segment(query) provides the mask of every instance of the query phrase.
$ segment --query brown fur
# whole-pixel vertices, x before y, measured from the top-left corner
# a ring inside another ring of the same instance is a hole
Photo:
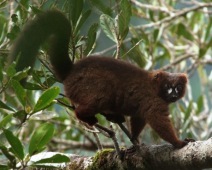
[[[130,116],[132,140],[136,140],[147,122],[164,140],[165,140],[177,147],[182,147],[185,143],[177,138],[169,118],[168,104],[175,101],[168,101],[164,100],[160,93],[161,88],[167,83],[173,84],[182,84],[182,89],[179,95],[175,100],[177,100],[183,96],[185,92],[185,87],[187,82],[187,78],[185,74],[173,74],[161,71],[155,71],[149,72],[138,68],[128,63],[110,58],[102,57],[88,57],[74,64],[69,76],[64,81],[65,92],[67,96],[76,107],[75,111],[77,118],[87,123],[91,126],[98,122],[95,116],[98,113],[103,114],[108,120],[117,123],[121,123],[125,121],[124,116]]]
[[[98,122],[95,116],[98,112],[105,116],[108,120],[119,124],[125,121],[124,116],[130,116],[132,141],[136,141],[143,128],[147,123],[165,140],[169,142],[178,148],[183,147],[187,142],[178,139],[169,118],[169,114],[168,105],[184,96],[186,87],[187,79],[186,74],[169,73],[162,71],[154,71],[148,72],[123,61],[113,59],[106,57],[88,57],[73,64],[68,55],[68,46],[71,33],[71,25],[64,15],[58,11],[51,10],[40,14],[35,19],[25,26],[22,32],[17,39],[11,51],[10,60],[15,60],[19,55],[17,62],[17,71],[22,70],[23,68],[33,64],[40,45],[47,39],[51,37],[49,54],[51,63],[57,77],[64,85],[66,95],[74,105],[76,109],[75,111],[77,118],[87,123],[91,126]]]

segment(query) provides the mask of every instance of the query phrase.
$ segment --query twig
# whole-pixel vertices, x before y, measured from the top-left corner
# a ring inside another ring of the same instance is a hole
[[[106,49],[99,52],[92,53],[91,55],[94,56],[101,56],[108,52],[117,48],[117,45],[114,45]],[[128,38],[124,40],[123,43],[127,43],[127,42],[131,41],[131,38]]]
[[[177,58],[176,60],[169,64],[161,68],[163,70],[168,70],[169,69],[173,66],[178,64],[183,61],[196,55],[197,54],[192,53],[194,54],[189,54],[191,53],[187,54],[187,53],[181,57]]]
[[[109,129],[105,127],[98,124],[95,124],[95,127],[102,132],[102,134],[106,136],[107,137],[111,138],[113,141],[116,152],[120,159],[122,159],[122,156],[121,151],[119,147],[119,145],[117,141],[117,139],[115,133],[112,128],[112,127],[111,125],[111,129]]]
[[[57,102],[64,106],[70,108],[68,109],[74,110],[75,108],[75,107],[67,104],[63,102],[58,99],[56,99]]]
[[[96,140],[96,145],[97,143],[98,150],[102,150],[103,148],[101,143],[99,139],[99,137],[97,133],[93,133],[94,136]]]
[[[201,60],[200,63],[203,64],[208,64],[212,65],[212,59],[207,59],[209,60]]]
[[[155,11],[159,11],[164,12],[170,15],[173,13],[171,12],[166,8],[164,7],[155,6],[147,4],[144,4],[139,2],[135,0],[131,0],[132,3],[141,8],[149,9]]]
[[[58,138],[53,138],[52,141],[58,144],[63,145],[64,145],[64,149],[77,149],[82,148],[86,150],[96,150],[97,148],[96,144],[95,144],[88,142],[81,142],[66,140]],[[104,148],[113,148],[113,145],[109,143],[104,143],[102,144]],[[61,149],[61,146],[60,147]],[[68,147],[65,147],[66,146]]]
[[[140,40],[130,49],[121,57],[123,58],[129,53],[136,47],[139,45],[140,45],[140,43],[144,40],[142,39]]]
[[[205,7],[212,7],[212,3],[202,3],[200,4],[190,8],[186,8],[181,10],[180,11],[175,13],[175,14],[165,18],[159,21],[152,23],[144,25],[137,26],[134,28],[139,29],[145,29],[154,27],[158,27],[165,23],[167,23],[176,19],[179,17],[183,16],[190,12],[198,10]]]

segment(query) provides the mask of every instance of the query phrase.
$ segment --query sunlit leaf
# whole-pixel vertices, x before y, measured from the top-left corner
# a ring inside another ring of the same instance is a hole
[[[7,69],[6,71],[7,75],[7,76],[11,77],[15,75],[16,71],[15,69],[15,65],[14,64],[10,64]]]
[[[102,14],[100,17],[100,25],[105,34],[109,37],[112,41],[117,42],[117,38],[116,31],[115,23],[114,19],[109,16],[105,14]]]
[[[22,105],[25,106],[26,104],[26,93],[24,89],[21,84],[17,81],[13,79],[10,81],[10,82],[17,96],[17,97]]]
[[[29,154],[32,155],[37,153],[41,151],[45,148],[45,146],[51,139],[54,133],[54,125],[52,124],[46,123],[44,124],[43,124],[35,130],[31,138],[29,145]]]
[[[30,69],[30,67],[27,68],[22,71],[16,73],[13,77],[13,79],[17,80],[18,81],[22,80],[22,79],[27,77],[28,75],[28,73]]]
[[[11,114],[6,116],[0,121],[0,129],[6,126],[7,124],[7,123],[11,122],[12,116],[14,115]]]
[[[127,34],[129,29],[129,25],[131,14],[131,5],[129,1],[127,0],[122,0],[120,4],[120,14],[118,16],[118,21],[119,35],[122,40],[126,37]]]
[[[57,97],[60,91],[59,87],[53,87],[47,90],[41,95],[36,104],[34,108],[33,112],[37,112],[45,108],[50,105],[53,100]]]
[[[55,155],[49,158],[42,159],[36,162],[34,162],[34,164],[49,163],[59,163],[70,162],[70,158],[64,155],[58,154]]]

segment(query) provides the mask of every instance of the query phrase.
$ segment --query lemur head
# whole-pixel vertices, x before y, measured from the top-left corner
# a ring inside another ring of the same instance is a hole
[[[157,83],[158,96],[168,103],[176,102],[178,100],[184,96],[186,88],[187,81],[187,75],[183,73],[170,73],[163,71],[154,71],[153,74],[154,83]]]

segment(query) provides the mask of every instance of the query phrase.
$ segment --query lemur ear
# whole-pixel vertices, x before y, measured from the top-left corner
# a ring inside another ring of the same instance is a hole
[[[155,81],[156,80],[159,79],[159,73],[156,73],[154,76]]]
[[[156,81],[160,80],[161,74],[161,72],[156,72],[155,74],[154,72],[153,80]]]

